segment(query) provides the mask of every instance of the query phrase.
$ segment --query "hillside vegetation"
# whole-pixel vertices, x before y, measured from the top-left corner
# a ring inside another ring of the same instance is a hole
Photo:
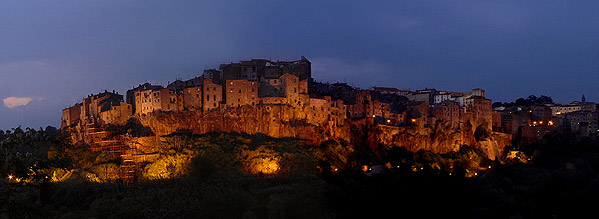
[[[0,216],[4,218],[218,218],[330,218],[373,217],[387,213],[398,216],[482,218],[505,218],[568,217],[581,216],[591,211],[590,205],[598,201],[599,150],[594,140],[573,140],[565,136],[550,136],[545,143],[527,146],[520,158],[503,162],[487,160],[480,151],[464,146],[459,151],[441,155],[425,151],[411,152],[402,147],[381,145],[374,151],[351,145],[346,142],[327,141],[318,146],[312,146],[300,140],[271,138],[261,135],[211,133],[202,135],[179,132],[163,137],[156,161],[137,167],[137,182],[127,183],[118,179],[121,162],[109,153],[92,152],[84,146],[76,147],[69,144],[59,130],[50,127],[45,129],[14,129],[0,134],[0,156],[2,177],[0,191]]]

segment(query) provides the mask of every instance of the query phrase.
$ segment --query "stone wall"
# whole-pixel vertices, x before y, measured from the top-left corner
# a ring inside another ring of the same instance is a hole
[[[309,123],[300,109],[285,105],[260,105],[256,107],[246,106],[202,113],[203,112],[185,112],[179,113],[157,112],[138,117],[142,124],[151,128],[154,133],[158,136],[168,135],[179,130],[190,130],[195,134],[200,134],[212,132],[234,132],[252,134],[263,134],[277,138],[283,138],[288,137],[304,139],[317,143],[332,139],[349,139],[350,135],[349,126],[336,124],[334,121],[325,121],[321,123]]]

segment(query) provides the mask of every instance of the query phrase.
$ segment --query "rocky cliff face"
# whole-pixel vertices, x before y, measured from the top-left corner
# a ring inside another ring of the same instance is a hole
[[[290,137],[308,140],[316,144],[332,139],[342,139],[353,142],[355,145],[375,148],[379,143],[405,147],[411,151],[426,150],[438,153],[448,153],[454,151],[458,151],[461,145],[473,146],[481,150],[491,159],[502,156],[504,147],[511,143],[509,134],[488,131],[488,124],[487,120],[474,117],[465,117],[462,122],[452,124],[438,121],[425,126],[419,125],[401,127],[375,124],[373,120],[368,118],[356,121],[346,121],[344,125],[338,126],[329,121],[322,124],[313,124],[306,122],[305,117],[301,111],[286,105],[273,105],[269,106],[231,108],[223,111],[174,113],[158,112],[143,116],[138,118],[143,125],[150,127],[157,136],[167,135],[180,130],[190,130],[195,134],[214,132],[235,132],[251,134],[264,134],[272,137],[281,138]],[[476,129],[485,130],[484,134],[475,135]]]
[[[366,128],[369,129],[367,140],[371,147],[376,147],[378,143],[405,147],[409,150],[413,152],[420,150],[426,150],[438,153],[448,153],[454,151],[458,151],[461,145],[465,145],[472,146],[480,150],[490,159],[500,158],[503,156],[505,146],[511,145],[511,136],[508,134],[490,131],[486,121],[473,119],[455,125],[439,122],[427,127],[419,126],[407,126],[401,127],[382,125],[381,124]],[[483,130],[481,134],[476,134],[477,130]]]
[[[380,144],[406,147],[410,151],[426,150],[438,153],[448,153],[454,151],[458,151],[461,145],[469,145],[477,148],[487,155],[489,159],[501,158],[504,153],[504,147],[511,144],[511,135],[490,131],[490,119],[467,114],[463,115],[459,121],[446,122],[429,118],[427,124],[416,124],[408,126],[393,126],[376,124],[373,118],[367,118],[359,120],[350,120],[334,122],[330,119],[310,122],[308,115],[300,109],[285,105],[260,105],[255,107],[248,106],[205,112],[155,112],[137,118],[142,125],[151,129],[155,136],[143,138],[132,138],[130,148],[134,148],[136,153],[145,154],[153,150],[152,148],[161,136],[168,135],[180,130],[188,130],[195,134],[200,134],[212,132],[234,132],[250,134],[262,134],[277,138],[293,138],[304,139],[317,144],[333,139],[341,139],[352,142],[355,146],[375,148]],[[85,141],[80,136],[76,141]],[[81,130],[73,134],[82,133],[86,130]],[[72,131],[78,130],[68,129]]]
[[[140,117],[138,118],[144,126],[150,127],[157,136],[167,135],[179,130],[190,130],[195,134],[199,134],[213,132],[235,132],[251,134],[263,134],[277,138],[283,138],[288,137],[304,139],[317,143],[332,139],[349,139],[350,134],[348,125],[335,125],[331,122],[327,122],[319,124],[312,124],[307,122],[304,115],[298,110],[292,107],[284,105],[271,105],[273,106],[247,107],[232,108],[222,111],[213,111],[205,113],[200,112],[172,113],[159,112]]]

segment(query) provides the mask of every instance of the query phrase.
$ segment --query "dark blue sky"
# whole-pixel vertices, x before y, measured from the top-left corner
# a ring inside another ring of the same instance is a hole
[[[487,90],[487,96],[495,101],[509,101],[531,94],[552,96],[557,102],[567,103],[585,94],[588,100],[599,101],[599,2],[595,1],[354,1],[225,1],[95,1],[0,1],[0,100],[5,100],[0,108],[0,130],[20,125],[36,128],[47,125],[60,126],[61,109],[76,103],[89,94],[107,90],[122,92],[145,81],[164,84],[177,78],[192,78],[207,68],[216,68],[218,64],[253,58],[265,58],[283,60],[297,59],[303,55],[313,62],[313,78],[320,81],[342,81],[365,88],[377,85],[409,89],[434,88],[445,90],[464,91],[479,87]]]

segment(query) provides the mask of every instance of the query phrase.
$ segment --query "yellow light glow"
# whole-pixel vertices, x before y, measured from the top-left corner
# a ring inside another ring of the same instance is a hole
[[[278,159],[276,158],[262,158],[258,163],[253,166],[251,171],[254,173],[273,174],[277,173],[279,171],[280,167],[278,163]]]
[[[369,167],[367,165],[363,165],[362,168],[363,171],[366,172],[368,171]]]
[[[416,122],[416,119],[411,119],[412,122]]]
[[[11,179],[13,179],[13,177],[14,176],[10,175],[8,177],[9,181]]]
[[[489,166],[487,167],[490,169],[493,167]]]
[[[538,123],[535,121],[532,123],[535,125]]]
[[[376,115],[372,115],[373,119],[375,116]]]
[[[542,126],[543,122],[544,121],[539,121],[539,125],[540,123]]]
[[[389,119],[388,118],[387,123],[391,123],[391,120]]]
[[[549,120],[548,125],[552,126],[554,124],[552,123],[554,122],[550,121]]]

